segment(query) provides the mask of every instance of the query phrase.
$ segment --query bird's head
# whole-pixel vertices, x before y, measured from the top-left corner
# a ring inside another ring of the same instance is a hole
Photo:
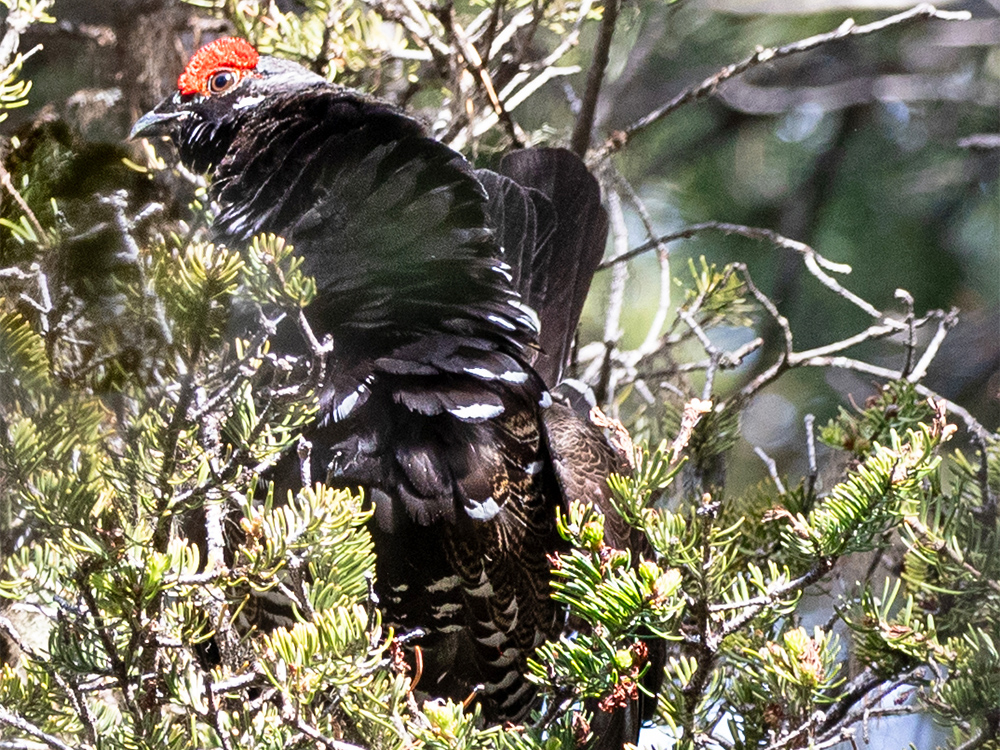
[[[325,79],[290,61],[260,55],[250,43],[240,38],[227,37],[218,39],[200,48],[192,57],[178,79],[177,90],[140,118],[133,127],[128,138],[169,136],[180,149],[182,161],[198,171],[204,171],[216,164],[244,119],[260,104],[277,92],[286,93],[331,86]]]

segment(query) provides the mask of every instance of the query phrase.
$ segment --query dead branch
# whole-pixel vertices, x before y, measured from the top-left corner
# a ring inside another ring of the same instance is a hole
[[[620,6],[620,0],[609,0],[605,2],[601,24],[587,81],[587,85],[570,143],[570,149],[582,158],[589,149],[598,99],[603,81]]]
[[[600,161],[624,147],[631,138],[686,104],[705,98],[715,93],[719,85],[729,79],[763,64],[811,50],[826,44],[853,36],[861,36],[879,32],[889,28],[927,19],[950,21],[965,21],[972,18],[968,11],[942,11],[929,4],[921,4],[909,10],[881,20],[858,26],[853,19],[846,19],[836,30],[804,39],[779,47],[759,48],[751,55],[740,62],[729,65],[700,83],[683,91],[668,102],[621,130],[615,132],[593,156],[593,161]]]

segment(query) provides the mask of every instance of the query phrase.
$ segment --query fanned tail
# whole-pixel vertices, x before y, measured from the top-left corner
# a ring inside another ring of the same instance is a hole
[[[608,222],[601,200],[599,184],[578,157],[564,148],[516,150],[502,160],[498,174],[482,170],[477,175],[489,193],[487,215],[504,251],[504,262],[509,264],[514,286],[525,303],[538,313],[540,324],[540,353],[532,365],[550,388],[561,380],[590,285],[605,248]]]

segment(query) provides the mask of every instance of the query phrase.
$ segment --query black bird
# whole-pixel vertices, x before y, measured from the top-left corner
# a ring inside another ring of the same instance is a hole
[[[527,658],[544,639],[557,635],[564,623],[550,596],[550,554],[561,547],[553,519],[569,499],[588,500],[610,514],[606,477],[619,467],[616,454],[595,427],[552,399],[547,388],[559,382],[588,288],[605,246],[607,223],[598,185],[578,158],[564,149],[519,150],[505,157],[498,172],[473,169],[461,155],[429,136],[422,125],[393,106],[332,83],[289,61],[259,55],[247,41],[225,37],[198,50],[180,77],[177,91],[136,123],[130,137],[169,135],[187,167],[211,173],[210,197],[219,205],[213,227],[216,240],[238,248],[259,232],[274,232],[293,244],[320,291],[306,314],[317,335],[331,334],[335,343],[327,381],[320,392],[321,418],[305,435],[312,443],[312,476],[337,487],[361,487],[376,509],[371,527],[377,554],[377,590],[388,621],[406,629],[421,628],[425,666],[421,689],[462,700],[477,686],[488,721],[519,719],[530,706],[535,691],[525,678]],[[298,457],[288,454],[270,475],[282,490],[298,486]]]

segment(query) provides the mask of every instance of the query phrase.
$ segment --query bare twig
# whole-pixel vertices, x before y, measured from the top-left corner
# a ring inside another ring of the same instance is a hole
[[[959,745],[955,746],[955,750],[977,750],[996,738],[995,733],[984,729],[976,733],[965,742]]]
[[[297,730],[328,750],[364,750],[360,746],[329,738],[323,735],[315,728],[307,724],[300,718],[297,718],[288,723],[297,729]]]
[[[866,669],[842,689],[842,698],[824,713],[820,713],[816,715],[821,722],[816,729],[816,739],[830,746],[837,744],[844,735],[847,727],[864,720],[866,714],[871,714],[874,710],[870,706],[879,704],[883,699],[905,685],[912,684],[914,679],[923,680],[924,665],[915,668],[890,677]]]
[[[786,489],[778,473],[776,463],[773,458],[766,453],[761,447],[755,445],[754,450],[755,454],[760,458],[765,465],[771,478],[775,485],[779,495],[786,495]]]
[[[590,146],[597,104],[606,68],[608,63],[610,47],[612,42],[620,6],[620,0],[607,0],[604,5],[604,10],[592,61],[588,74],[586,90],[581,103],[581,108],[571,137],[570,149],[583,159]]]
[[[164,342],[168,344],[173,343],[173,335],[167,320],[162,297],[152,292],[152,286],[146,278],[145,267],[141,261],[141,252],[134,235],[137,225],[162,209],[161,204],[150,204],[138,216],[131,220],[127,216],[128,196],[125,190],[118,190],[107,196],[98,196],[98,200],[101,204],[109,206],[122,241],[127,249],[127,259],[134,267],[139,278],[139,287],[144,290],[144,297],[151,305],[158,328]]]
[[[726,234],[735,234],[760,241],[767,242],[783,249],[790,250],[800,255],[808,269],[824,286],[861,309],[870,316],[881,320],[885,315],[869,303],[846,289],[825,271],[842,274],[851,273],[851,267],[845,264],[836,263],[825,258],[809,245],[786,237],[770,229],[729,223],[712,221],[691,225],[679,231],[658,237],[624,253],[617,253],[610,259],[602,263],[599,268],[603,269],[629,260],[662,244],[688,238],[705,231],[720,231]],[[897,321],[895,325],[900,329],[906,327]]]
[[[493,45],[505,6],[505,0],[496,0],[488,13],[488,22],[482,36],[480,49],[481,47],[484,57],[484,64],[488,65],[493,56]],[[471,25],[468,31],[472,32]]]
[[[0,706],[0,723],[18,730],[38,740],[48,746],[57,750],[76,750],[63,742],[58,738],[43,731],[35,725],[14,713],[1,704]]]
[[[906,313],[904,321],[907,328],[905,345],[906,357],[902,372],[904,376],[908,376],[912,369],[916,343],[915,340],[915,330],[914,321],[915,317],[914,308],[914,300],[912,295],[904,289],[897,289],[894,296],[903,302],[906,307]]]
[[[899,371],[874,365],[858,360],[842,356],[836,357],[815,357],[795,363],[799,366],[822,367],[832,367],[864,373],[888,380],[899,380],[901,376]],[[922,384],[918,383],[914,385],[915,391],[922,395],[939,400],[947,409],[951,413],[962,419],[968,430],[981,440],[988,440],[991,433],[964,408]]]
[[[688,326],[698,339],[702,346],[709,355],[709,363],[705,370],[706,376],[701,398],[705,400],[710,399],[714,383],[714,376],[718,368],[723,352],[713,344],[701,325],[695,319],[688,310],[678,309],[678,315]]]
[[[974,134],[961,139],[957,143],[958,147],[973,150],[991,150],[1000,149],[1000,134]]]
[[[446,30],[454,40],[456,46],[468,69],[472,73],[486,95],[495,114],[516,147],[523,148],[526,144],[526,134],[513,119],[508,109],[501,101],[493,85],[491,77],[474,45],[469,42],[464,31],[455,18],[453,6],[449,5],[442,11],[441,20]]]
[[[765,593],[743,601],[710,605],[708,611],[714,613],[736,610],[747,610],[735,620],[728,622],[724,630],[725,635],[736,632],[747,622],[754,617],[765,607],[775,603],[782,598],[793,594],[797,594],[824,576],[833,566],[833,560],[822,561],[798,578],[777,583],[772,586]]]
[[[953,308],[950,312],[940,318],[937,331],[912,371],[907,374],[905,370],[902,374],[911,382],[919,382],[926,374],[927,370],[937,353],[948,331],[958,323],[958,310]]]
[[[211,673],[206,672],[203,676],[203,685],[205,692],[207,708],[209,715],[209,719],[219,740],[222,750],[232,750],[232,745],[229,738],[229,733],[223,725],[221,713],[223,709],[217,704],[215,691]]]
[[[545,57],[533,63],[528,63],[528,67],[539,70],[543,70],[553,65],[571,49],[578,44],[581,28],[588,17],[593,6],[593,0],[582,0],[573,26],[569,33],[565,35],[560,43]]]
[[[810,499],[814,496],[818,475],[818,470],[815,437],[815,416],[811,413],[804,416],[804,424],[806,431],[806,442],[808,466],[807,489],[807,495]]]
[[[311,355],[310,368],[311,379],[313,384],[318,386],[325,380],[328,358],[334,348],[333,338],[327,334],[322,341],[318,340],[303,311],[300,309],[297,321],[300,330],[309,345]]]
[[[826,44],[852,36],[861,36],[882,31],[888,28],[926,19],[935,19],[949,21],[962,21],[971,19],[971,14],[966,11],[941,11],[928,4],[921,4],[909,10],[869,24],[857,25],[853,19],[846,19],[836,30],[778,47],[757,49],[752,55],[737,63],[728,66],[696,85],[685,90],[666,103],[625,128],[614,133],[594,156],[595,160],[602,159],[624,147],[632,137],[664,118],[682,106],[714,94],[720,84],[759,65],[804,52]]]
[[[604,333],[604,342],[605,350],[600,382],[596,393],[599,403],[610,403],[613,397],[613,384],[611,380],[611,356],[621,336],[621,320],[627,276],[627,267],[615,268],[612,277],[612,281],[605,318]],[[608,206],[614,246],[620,248],[628,246],[628,233],[620,198],[616,191],[608,191]]]
[[[311,461],[312,447],[312,443],[306,439],[304,435],[300,435],[297,446],[297,456],[299,460],[300,468],[300,480],[302,488],[307,488],[312,487]]]
[[[651,354],[659,348],[661,335],[668,316],[671,300],[671,290],[672,284],[669,251],[665,243],[657,242],[653,220],[640,196],[636,193],[632,186],[621,174],[618,170],[614,169],[612,173],[616,186],[625,196],[637,214],[649,239],[654,242],[660,267],[660,284],[657,308],[645,339],[638,349],[639,356]]]
[[[751,278],[748,267],[741,263],[737,263],[732,266],[739,274],[750,293],[772,318],[782,332],[783,340],[783,347],[782,360],[790,360],[793,355],[793,337],[788,320],[780,313],[772,300],[760,291]]]
[[[18,205],[24,215],[28,220],[37,235],[38,241],[41,246],[47,247],[48,242],[46,233],[36,216],[23,197],[14,185],[9,172],[4,165],[0,161],[0,185],[8,192]]]
[[[529,6],[516,13],[496,35],[492,42],[488,53],[487,58],[492,60],[498,56],[506,45],[510,44],[513,39],[519,30],[523,28],[532,26],[534,23],[534,16],[533,9]]]

